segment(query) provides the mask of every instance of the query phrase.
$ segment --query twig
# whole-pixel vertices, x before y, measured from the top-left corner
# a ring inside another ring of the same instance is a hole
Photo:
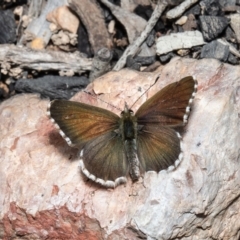
[[[101,48],[96,54],[93,59],[92,66],[92,67],[89,78],[91,82],[96,78],[102,75],[109,70],[110,70],[110,62],[112,58],[112,53],[110,50],[106,48]]]
[[[166,15],[168,19],[173,19],[181,16],[188,8],[200,0],[186,0],[184,1],[179,5],[169,11],[168,11]]]
[[[68,3],[71,9],[78,15],[86,29],[88,33],[89,39],[89,41],[94,52],[96,55],[98,50],[105,47],[110,49],[112,45],[112,40],[111,40],[104,21],[104,16],[96,0],[80,0],[82,1],[76,0],[68,0]]]
[[[114,4],[107,0],[100,0],[102,3],[110,9],[112,13],[125,28],[128,36],[128,41],[132,44],[147,25],[147,21],[145,20],[141,17],[133,13]]]
[[[164,0],[160,3],[160,1],[159,1],[154,10],[154,11],[145,28],[139,37],[133,43],[129,45],[122,56],[117,63],[113,69],[113,70],[118,71],[122,68],[123,68],[126,63],[126,60],[129,55],[135,55],[135,54],[144,41],[148,36],[152,30],[162,13],[167,6],[169,4]]]
[[[67,53],[56,51],[43,50],[39,51],[30,49],[26,47],[19,47],[12,45],[2,44],[0,50],[0,62],[3,72],[3,70],[7,71],[11,69],[11,65],[23,69],[29,69],[42,71],[47,70],[54,70],[61,71],[59,70],[68,71],[72,71],[76,73],[79,73],[91,70],[92,59],[85,58],[75,53]],[[4,65],[8,65],[9,69],[5,69]]]

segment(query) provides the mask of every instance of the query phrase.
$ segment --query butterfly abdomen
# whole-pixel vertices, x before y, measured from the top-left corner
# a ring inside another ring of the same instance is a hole
[[[125,110],[122,114],[122,124],[120,124],[120,130],[124,144],[124,148],[127,160],[127,162],[129,166],[129,174],[133,181],[137,181],[139,179],[140,175],[139,161],[137,153],[137,142],[136,144],[137,138],[137,122],[132,110],[128,109],[125,105]]]
[[[137,181],[139,179],[140,175],[139,160],[137,154],[137,148],[136,139],[132,139],[130,140],[125,140],[125,150],[129,166],[129,171],[130,177],[131,177],[133,181]]]

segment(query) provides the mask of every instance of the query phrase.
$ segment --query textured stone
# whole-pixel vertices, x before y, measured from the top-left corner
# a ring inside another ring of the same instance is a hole
[[[205,44],[202,33],[198,31],[189,31],[187,32],[177,33],[173,33],[169,35],[164,36],[157,39],[156,47],[157,49],[156,51],[158,55],[160,55],[165,54],[174,50],[176,50],[184,48],[190,48],[196,46],[203,45]]]
[[[194,75],[199,84],[191,115],[183,137],[184,159],[177,169],[171,173],[161,172],[148,172],[140,182],[133,183],[129,179],[126,185],[122,185],[113,190],[106,190],[85,179],[79,171],[78,164],[77,151],[68,147],[46,116],[47,100],[41,100],[35,95],[19,95],[4,102],[0,106],[0,225],[0,239],[7,239],[125,239],[136,239],[140,238],[153,239],[210,239],[233,240],[239,239],[240,217],[240,160],[239,156],[240,136],[239,124],[240,106],[240,69],[211,59],[196,60],[175,58],[169,64],[159,67],[154,73],[141,73],[125,69],[119,72],[111,72],[93,82],[87,89],[101,95],[101,101],[83,93],[77,94],[74,99],[107,108],[119,114],[119,110],[106,102],[110,103],[122,109],[126,100],[130,106],[160,75],[158,82],[145,94],[137,102],[133,107],[134,111],[150,96],[167,84],[188,75]]]
[[[228,26],[228,19],[224,17],[212,16],[201,16],[199,17],[200,23],[200,25],[204,39],[207,41],[214,39],[222,33],[224,29]]]
[[[192,15],[197,16],[201,14],[201,9],[199,5],[200,4],[197,4],[187,10],[184,14],[188,16],[190,14],[194,14]]]
[[[237,58],[232,54],[230,53],[228,57],[228,62],[234,65],[239,64],[239,62]]]
[[[225,62],[228,58],[229,54],[229,46],[221,43],[216,40],[208,44],[204,45],[201,51],[201,53],[200,57],[203,58],[214,58]]]
[[[236,34],[234,33],[231,27],[227,27],[225,31],[225,38],[228,42],[235,43],[237,42]]]
[[[222,16],[224,15],[224,11],[223,13],[222,8],[218,0],[202,0],[200,3],[201,6],[204,11],[204,15],[215,16]]]
[[[169,60],[176,56],[176,54],[172,52],[169,53],[165,54],[159,56],[159,58],[161,62],[161,63],[165,63],[171,61]]]
[[[9,43],[14,43],[16,40],[16,26],[13,12],[11,10],[7,10],[3,11],[4,10],[0,10],[0,44]]]
[[[197,29],[198,25],[197,27],[197,22],[194,15],[193,14],[189,14],[188,17],[188,19],[186,23],[182,26],[184,31],[191,31]]]
[[[220,5],[223,7],[230,6],[234,6],[236,4],[236,0],[219,0]]]
[[[240,15],[238,12],[237,14],[233,14],[230,16],[231,20],[230,25],[231,23],[231,26],[234,31],[235,32],[238,43],[240,43]]]

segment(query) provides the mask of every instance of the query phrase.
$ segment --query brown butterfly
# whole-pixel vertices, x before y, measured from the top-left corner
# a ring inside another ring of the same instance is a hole
[[[122,183],[125,183],[128,172],[133,181],[138,180],[141,174],[147,171],[154,171],[158,172],[164,169],[171,169],[173,165],[177,166],[182,159],[181,140],[181,135],[174,129],[183,127],[187,122],[188,116],[190,112],[190,108],[197,90],[197,81],[189,76],[178,81],[168,85],[158,92],[144,103],[135,113],[126,105],[120,117],[114,113],[105,109],[78,102],[74,102],[65,100],[55,100],[50,103],[48,110],[48,114],[52,121],[60,131],[60,133],[70,146],[76,146],[80,148],[81,168],[83,173],[90,179],[104,186],[113,188]]]

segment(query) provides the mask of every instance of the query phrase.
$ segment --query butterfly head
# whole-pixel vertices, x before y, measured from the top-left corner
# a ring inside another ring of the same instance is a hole
[[[121,113],[121,118],[124,119],[132,119],[134,116],[134,112],[130,109],[129,108],[126,102],[125,103],[124,109]]]

